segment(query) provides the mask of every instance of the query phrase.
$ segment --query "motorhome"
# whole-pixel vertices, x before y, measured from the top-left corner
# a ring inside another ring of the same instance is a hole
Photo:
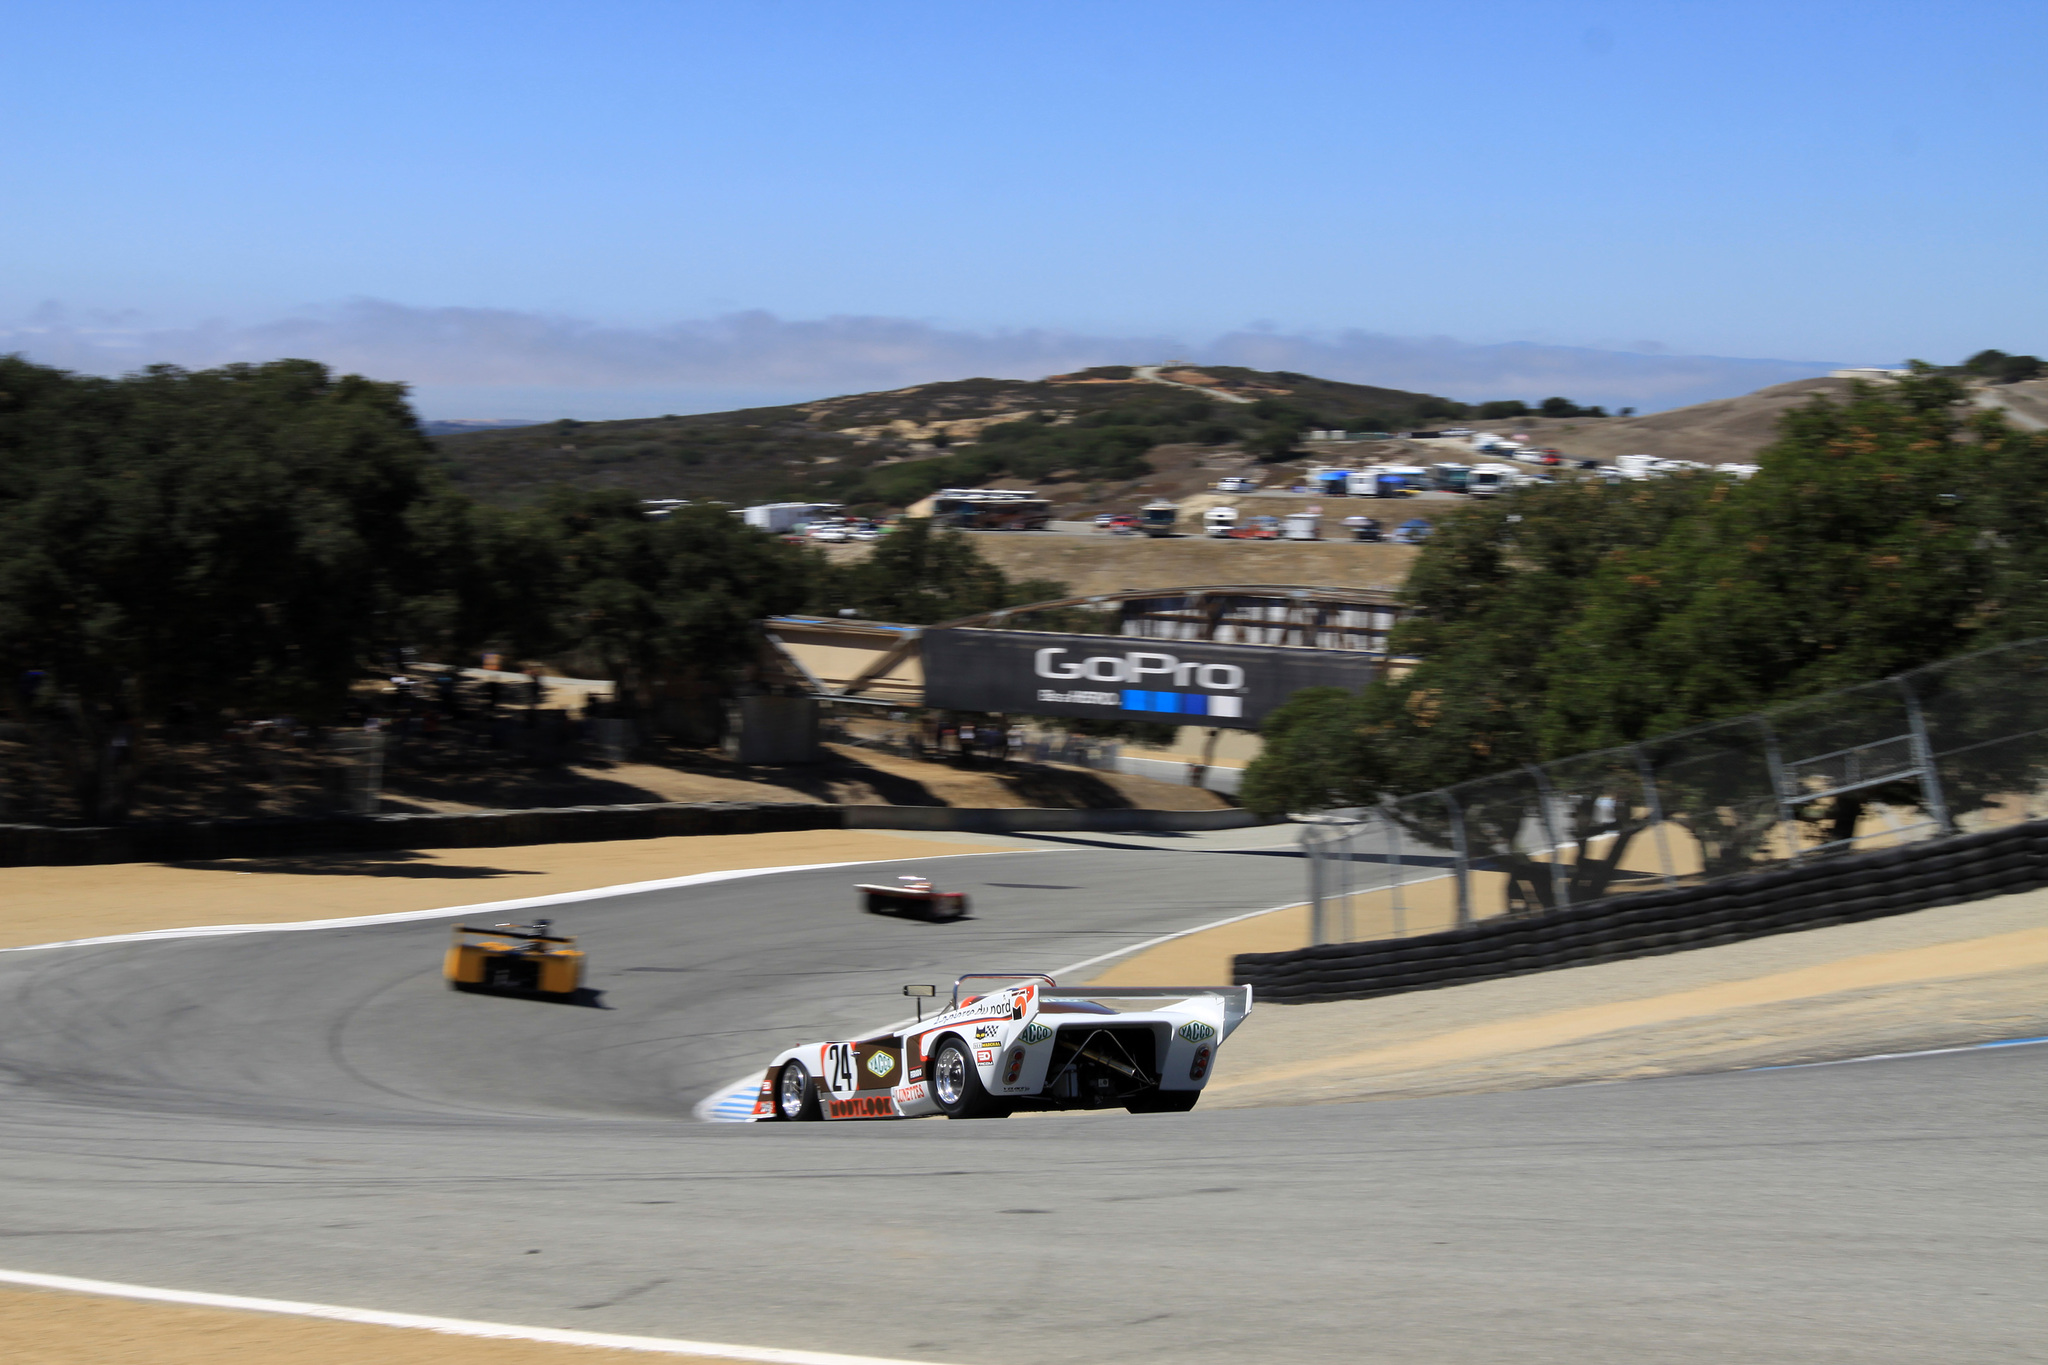
[[[1205,536],[1221,538],[1227,537],[1236,526],[1238,521],[1237,509],[1230,507],[1215,506],[1205,510],[1203,514],[1203,527]]]
[[[1471,497],[1490,497],[1517,486],[1522,472],[1510,465],[1493,463],[1483,463],[1473,467],[1469,472],[1465,490]]]
[[[1051,502],[1033,491],[998,489],[942,489],[924,501],[929,504],[928,514],[936,524],[961,529],[1044,530],[1051,519]],[[916,515],[921,504],[914,504],[908,514]]]
[[[1284,519],[1283,538],[1289,540],[1311,541],[1320,539],[1319,523],[1320,518],[1318,514],[1306,512],[1287,513]]]
[[[1156,500],[1143,506],[1140,510],[1140,527],[1148,537],[1164,537],[1174,535],[1179,510],[1176,503],[1165,500]]]
[[[1472,467],[1459,463],[1447,462],[1433,465],[1428,472],[1430,485],[1439,491],[1466,492]]]

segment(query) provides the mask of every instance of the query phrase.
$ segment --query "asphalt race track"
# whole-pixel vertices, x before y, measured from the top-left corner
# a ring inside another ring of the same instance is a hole
[[[945,1361],[1851,1362],[2036,1361],[2048,1327],[2039,1286],[2048,1280],[2048,1048],[1433,1100],[1164,1116],[1027,1116],[987,1123],[705,1125],[688,1119],[691,1103],[789,1043],[869,1027],[902,1014],[898,986],[975,970],[1053,967],[1293,895],[1300,871],[1276,850],[1186,852],[1049,843],[1053,851],[787,874],[563,906],[557,918],[591,950],[599,1008],[450,993],[437,976],[445,921],[0,953],[0,1266],[129,1282],[518,1323]],[[976,919],[940,926],[858,914],[849,884],[921,869],[975,896]]]

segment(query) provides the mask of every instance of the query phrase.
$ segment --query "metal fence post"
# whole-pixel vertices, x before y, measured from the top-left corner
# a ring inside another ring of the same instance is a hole
[[[1779,817],[1781,832],[1786,844],[1788,860],[1795,865],[1800,861],[1796,827],[1781,752],[1775,732],[1766,716],[1759,714],[1756,719],[1765,736],[1767,764]]]
[[[1306,826],[1301,832],[1300,841],[1308,862],[1309,901],[1311,906],[1310,927],[1311,946],[1325,942],[1324,904],[1322,884],[1322,853],[1319,826]]]
[[[1453,843],[1455,892],[1455,926],[1461,928],[1472,924],[1472,915],[1469,878],[1470,864],[1462,808],[1448,788],[1435,793],[1445,804],[1451,815],[1450,829]]]
[[[1676,882],[1665,829],[1665,818],[1652,770],[1647,757],[1640,745],[1631,745],[1643,786],[1646,806],[1655,832],[1663,880],[1667,886]]]
[[[1911,744],[1915,764],[1919,771],[1923,801],[1940,834],[1951,835],[1955,833],[1935,765],[1931,745],[1919,699],[1908,679],[1910,675],[1899,675],[1892,680],[1899,685],[1905,699],[1911,730]]]
[[[1537,764],[1524,765],[1535,779],[1538,791],[1538,806],[1546,836],[1550,844],[1550,877],[1555,908],[1569,908],[1571,902],[1568,881],[1564,873],[1562,863],[1563,851],[1553,812],[1555,797],[1547,776]]]
[[[1405,937],[1405,905],[1403,889],[1401,833],[1398,823],[1388,816],[1383,808],[1378,814],[1388,827],[1390,852],[1389,857],[1393,919],[1396,937]]]

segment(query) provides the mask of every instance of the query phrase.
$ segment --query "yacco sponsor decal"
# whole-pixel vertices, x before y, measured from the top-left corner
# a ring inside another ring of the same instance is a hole
[[[867,1096],[831,1101],[829,1108],[830,1117],[835,1119],[846,1118],[893,1117],[895,1112],[892,1100],[886,1096]]]
[[[1216,1029],[1205,1022],[1197,1021],[1190,1021],[1181,1025],[1176,1032],[1184,1040],[1191,1043],[1205,1042],[1216,1035]]]
[[[1208,1044],[1204,1044],[1197,1049],[1188,1074],[1191,1080],[1200,1080],[1205,1076],[1209,1066],[1212,1054],[1212,1049]]]
[[[976,1052],[977,1063],[983,1065],[993,1064],[994,1054],[993,1050],[984,1049]]]
[[[1052,1029],[1034,1020],[1019,1033],[1019,1041],[1027,1045],[1034,1045],[1050,1039],[1053,1035]]]
[[[1016,1085],[1027,1055],[1025,1048],[1020,1046],[1012,1049],[1009,1055],[1005,1071],[1004,1085]]]
[[[871,1055],[866,1064],[866,1069],[877,1077],[886,1077],[895,1069],[896,1059],[891,1053],[884,1051],[877,1051]]]

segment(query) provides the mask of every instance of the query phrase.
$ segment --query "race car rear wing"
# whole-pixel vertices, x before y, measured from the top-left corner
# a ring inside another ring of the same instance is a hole
[[[1067,1000],[1093,1001],[1138,1000],[1150,1001],[1179,1000],[1205,996],[1220,998],[1224,1005],[1226,1034],[1235,1029],[1251,1011],[1253,1002],[1253,987],[1248,985],[1227,987],[1048,987],[1039,992],[1040,1001]]]

